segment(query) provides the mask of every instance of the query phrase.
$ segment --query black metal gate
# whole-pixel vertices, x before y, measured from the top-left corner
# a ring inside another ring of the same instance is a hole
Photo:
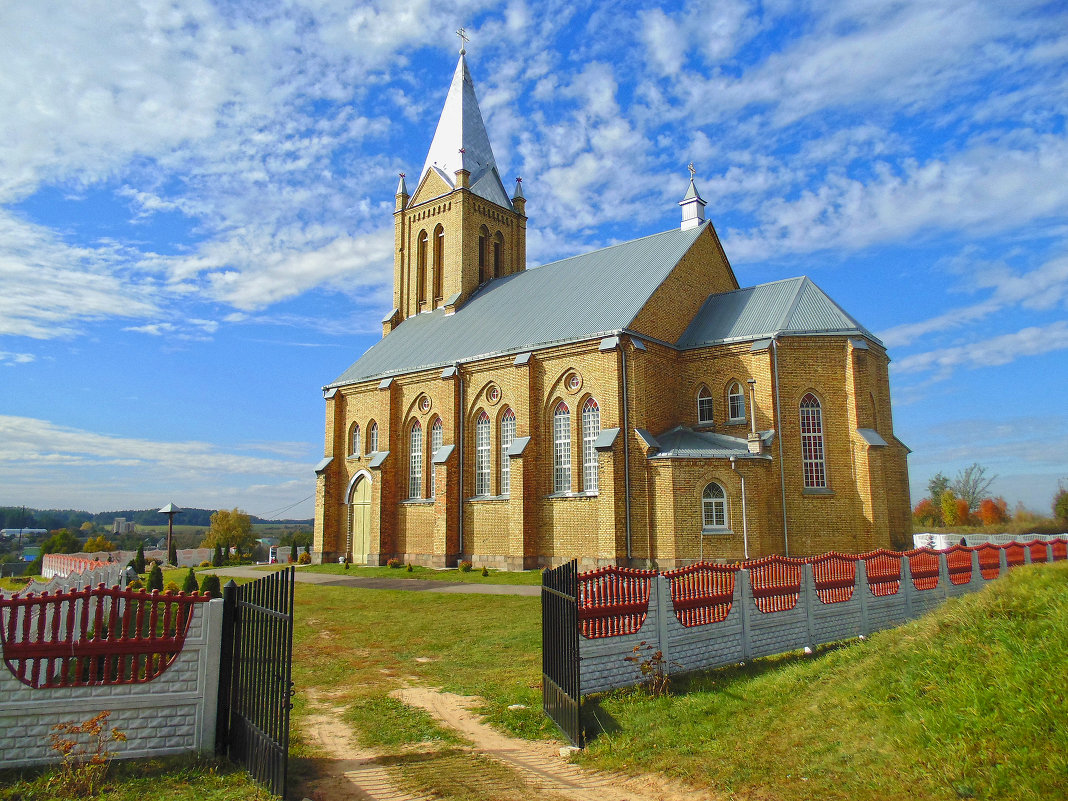
[[[293,622],[294,568],[290,567],[242,586],[232,581],[225,586],[216,749],[240,765],[275,794],[285,799],[288,767],[289,723],[293,688],[291,677]]]
[[[579,665],[579,630],[577,601],[578,581],[577,561],[573,560],[557,568],[543,571],[542,588],[542,620],[543,710],[557,725],[574,746],[584,747],[584,733],[582,728]]]

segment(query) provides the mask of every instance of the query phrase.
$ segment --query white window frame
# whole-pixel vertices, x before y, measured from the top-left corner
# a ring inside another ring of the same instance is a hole
[[[740,382],[734,381],[728,386],[728,414],[731,422],[746,421],[746,411],[745,394]]]
[[[368,453],[373,453],[378,451],[378,427],[376,422],[372,422],[369,427],[368,434]]]
[[[562,400],[555,408],[553,416],[553,487],[556,494],[571,493],[571,442],[570,409]]]
[[[477,419],[475,429],[475,496],[490,496],[490,419],[486,412],[482,411]]]
[[[706,486],[702,494],[702,530],[707,531],[725,531],[729,529],[729,522],[727,500],[725,489],[717,482],[713,481]]]
[[[443,425],[440,417],[437,417],[431,427],[430,444],[428,468],[429,474],[429,497],[434,499],[436,492],[436,467],[433,461],[434,454],[442,447],[443,441]]]
[[[599,488],[599,464],[598,455],[594,445],[600,432],[600,424],[599,407],[594,397],[589,397],[584,404],[582,412],[583,471],[583,490],[588,493],[597,493]]]
[[[703,387],[698,391],[697,402],[698,421],[699,425],[714,425],[714,404],[712,394],[707,387]]]
[[[501,456],[500,471],[500,495],[505,496],[510,495],[510,459],[508,452],[515,438],[516,430],[516,420],[514,412],[510,408],[505,410],[501,418],[500,427]]]
[[[422,466],[423,458],[422,449],[423,445],[422,428],[420,422],[415,420],[409,430],[409,499],[422,499]]]
[[[822,423],[822,405],[817,397],[811,392],[805,395],[799,405],[803,475],[803,485],[805,489],[827,489],[827,478],[824,437]]]
[[[350,455],[357,457],[361,455],[360,446],[360,427],[358,424],[354,424],[352,430],[350,440],[350,449],[351,447]]]

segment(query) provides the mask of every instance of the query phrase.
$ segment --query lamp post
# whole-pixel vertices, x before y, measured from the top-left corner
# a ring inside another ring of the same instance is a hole
[[[167,554],[169,559],[171,547],[173,528],[173,516],[183,511],[172,503],[169,504],[157,511],[168,516]]]

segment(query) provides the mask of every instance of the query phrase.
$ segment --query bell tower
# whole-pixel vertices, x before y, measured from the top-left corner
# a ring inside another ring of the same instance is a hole
[[[411,196],[402,173],[397,189],[395,211],[394,311],[384,321],[384,336],[411,316],[440,309],[451,314],[484,284],[525,269],[525,198],[518,177],[511,199],[501,181],[466,61],[463,48],[427,156]]]

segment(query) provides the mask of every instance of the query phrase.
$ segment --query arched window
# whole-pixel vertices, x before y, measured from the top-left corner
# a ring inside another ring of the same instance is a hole
[[[516,419],[512,409],[507,409],[501,417],[500,428],[501,455],[500,472],[500,495],[506,495],[510,494],[510,460],[508,452],[515,438],[516,430]]]
[[[487,273],[486,269],[487,265],[487,252],[489,233],[487,227],[483,226],[479,230],[478,247],[478,282],[480,285],[487,280]]]
[[[493,277],[496,278],[502,274],[503,260],[503,239],[502,235],[499,231],[494,235],[493,244]]]
[[[804,488],[826,488],[827,484],[822,423],[821,402],[811,393],[807,393],[800,402],[800,417]]]
[[[479,416],[476,423],[475,484],[475,496],[481,496],[490,495],[490,420],[486,412],[482,411]]]
[[[418,240],[417,257],[416,289],[417,293],[417,304],[423,303],[426,298],[427,252],[428,246],[428,236],[425,230],[420,232]]]
[[[553,416],[554,492],[559,493],[571,492],[571,446],[570,413],[566,403],[560,402],[556,408]]]
[[[412,425],[410,430],[409,451],[409,490],[408,497],[414,499],[422,497],[422,451],[423,443],[421,423],[417,419]]]
[[[704,529],[727,529],[727,508],[725,491],[718,483],[712,482],[705,487],[702,497],[702,524]]]
[[[698,416],[698,423],[704,425],[710,425],[714,422],[713,413],[713,401],[711,393],[706,387],[702,387],[699,392],[697,400]]]
[[[436,494],[435,477],[436,470],[433,458],[436,451],[442,447],[443,441],[443,426],[440,418],[436,418],[431,427],[430,440],[430,448],[429,453],[430,461],[428,465],[429,475],[429,497],[434,498]]]
[[[433,292],[433,297],[435,301],[441,301],[443,297],[444,244],[445,236],[443,227],[439,225],[435,228],[434,243]]]
[[[353,424],[350,440],[350,455],[354,456],[358,456],[361,454],[360,447],[360,428],[358,424]]]
[[[369,427],[368,434],[368,453],[373,453],[378,451],[378,427],[376,422],[372,421]]]
[[[745,396],[740,382],[735,381],[728,387],[728,410],[729,418],[733,421],[745,420],[746,416],[745,405]]]
[[[599,408],[597,402],[591,397],[585,402],[582,412],[583,471],[583,490],[590,492],[598,491],[599,466],[597,453],[594,445],[600,432]]]

